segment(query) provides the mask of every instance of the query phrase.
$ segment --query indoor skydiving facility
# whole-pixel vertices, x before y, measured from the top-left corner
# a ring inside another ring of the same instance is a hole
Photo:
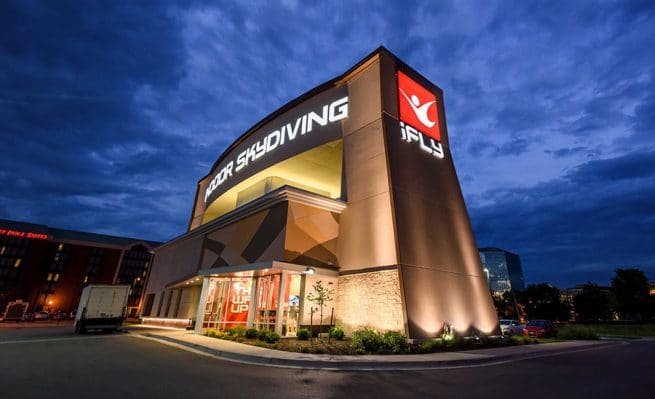
[[[187,232],[157,248],[142,307],[144,322],[175,326],[194,325],[198,334],[210,328],[250,327],[273,330],[282,335],[294,335],[299,327],[336,324],[348,332],[366,326],[382,330],[398,330],[414,340],[439,336],[446,323],[462,334],[473,332],[496,333],[498,323],[450,152],[442,91],[384,48],[379,48],[346,72],[298,97],[253,126],[226,149],[205,177],[199,180]],[[310,299],[321,286],[334,293],[321,312]]]

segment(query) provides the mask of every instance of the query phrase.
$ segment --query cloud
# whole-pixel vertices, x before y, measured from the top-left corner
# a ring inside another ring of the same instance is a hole
[[[630,266],[643,267],[651,278],[655,275],[649,243],[655,231],[655,204],[652,199],[655,194],[655,151],[636,153],[608,159],[591,161],[580,165],[558,179],[523,189],[497,189],[486,194],[494,203],[469,209],[480,246],[499,245],[520,253],[528,280],[533,281],[547,280],[563,285],[571,285],[586,279],[606,284],[615,268]]]
[[[554,2],[484,3],[462,1],[391,3],[352,2],[308,4],[294,1],[237,3],[191,2],[157,2],[148,4],[4,1],[0,21],[0,155],[4,166],[0,171],[0,217],[26,220],[60,227],[166,240],[185,231],[197,183],[227,146],[258,121],[297,96],[343,72],[382,43],[444,90],[451,148],[480,243],[511,248],[523,256],[529,280],[587,281],[581,270],[596,270],[602,279],[613,264],[654,265],[639,233],[652,232],[653,219],[645,213],[654,186],[651,161],[655,107],[655,8],[647,2],[589,3]],[[567,266],[559,269],[543,259],[552,259]]]

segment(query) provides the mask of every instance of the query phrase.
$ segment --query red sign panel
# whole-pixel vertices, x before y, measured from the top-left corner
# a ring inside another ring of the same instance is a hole
[[[437,107],[436,96],[432,93],[400,71],[398,71],[399,112],[399,116],[402,121],[412,126],[421,132],[433,138],[440,142],[440,132]]]
[[[23,238],[34,239],[47,240],[49,235],[45,234],[32,232],[26,232],[8,229],[0,229],[0,236],[6,236]]]

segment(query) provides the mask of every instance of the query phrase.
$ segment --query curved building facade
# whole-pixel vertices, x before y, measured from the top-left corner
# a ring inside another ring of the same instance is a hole
[[[251,327],[272,329],[283,335],[294,335],[299,327],[336,324],[349,331],[366,326],[399,331],[416,340],[438,336],[446,324],[464,335],[476,331],[489,334],[497,331],[498,322],[487,286],[449,148],[442,91],[385,49],[381,47],[342,75],[302,95],[258,123],[229,146],[199,183],[187,232],[155,250],[155,258],[146,292],[143,315],[150,322],[186,324],[190,319],[199,333],[208,328]],[[319,284],[333,293],[321,310],[309,298]]]

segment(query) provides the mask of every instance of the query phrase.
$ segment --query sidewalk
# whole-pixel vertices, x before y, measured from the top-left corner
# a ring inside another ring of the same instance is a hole
[[[263,348],[240,343],[197,335],[190,331],[178,330],[149,330],[141,332],[136,328],[130,330],[131,334],[137,337],[156,340],[163,343],[226,360],[259,365],[271,365],[281,367],[338,370],[413,370],[470,367],[496,364],[506,362],[609,347],[626,344],[621,342],[611,341],[571,341],[533,345],[526,345],[496,348],[423,354],[395,355],[366,355],[356,356],[296,353]]]

